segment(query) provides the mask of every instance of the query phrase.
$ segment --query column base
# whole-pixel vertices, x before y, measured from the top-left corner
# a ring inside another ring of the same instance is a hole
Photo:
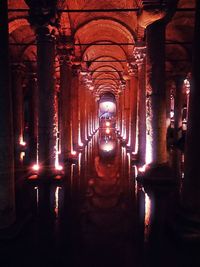
[[[175,185],[176,183],[175,175],[174,174],[172,170],[167,163],[162,163],[164,164],[151,164],[146,166],[146,169],[138,174],[137,178],[136,178],[139,183],[146,184],[153,184],[166,185],[164,184],[171,185]]]

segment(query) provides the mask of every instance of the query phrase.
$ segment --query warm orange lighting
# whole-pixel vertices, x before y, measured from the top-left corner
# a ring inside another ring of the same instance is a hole
[[[108,127],[110,126],[110,122],[107,121],[106,124],[107,128]]]
[[[110,133],[110,129],[108,128],[106,128],[106,134],[109,134]]]
[[[24,141],[22,137],[20,138],[20,142],[19,142],[21,146],[26,146],[26,142]]]
[[[21,152],[20,155],[20,161],[23,161],[25,156],[25,152]]]
[[[61,188],[62,187],[56,187],[55,194],[55,205],[54,210],[56,215],[56,219],[58,217],[59,209],[59,192]]]
[[[71,155],[76,155],[78,153],[75,151],[71,151]]]
[[[146,168],[146,165],[141,166],[143,167],[138,168],[138,171],[141,172],[145,172]]]
[[[108,142],[106,142],[100,145],[100,149],[106,152],[110,152],[110,151],[114,150],[115,146],[115,143],[110,141],[111,142],[106,143]]]
[[[147,194],[145,192],[145,221],[144,219],[145,226],[144,224],[145,228],[144,231],[145,237],[145,241],[147,241],[149,235],[150,229],[150,225],[151,215],[152,205],[151,200]]]
[[[32,167],[33,170],[35,171],[39,171],[40,167],[38,164],[34,164]]]
[[[63,166],[62,166],[58,164],[58,165],[55,166],[55,169],[60,171],[63,170]]]

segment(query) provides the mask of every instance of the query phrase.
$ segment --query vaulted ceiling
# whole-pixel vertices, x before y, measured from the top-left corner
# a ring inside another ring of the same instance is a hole
[[[57,32],[57,36],[63,35],[67,36],[71,40],[75,57],[82,61],[82,67],[89,71],[94,82],[95,89],[100,92],[104,89],[115,92],[119,86],[120,79],[128,73],[128,63],[132,60],[135,43],[140,39],[145,39],[145,32],[141,31],[141,27],[142,23],[146,25],[155,19],[147,13],[143,12],[144,6],[156,4],[155,8],[159,5],[165,4],[166,36],[166,71],[168,79],[178,76],[186,76],[191,70],[192,48],[194,21],[194,11],[188,9],[195,8],[195,1],[179,0],[181,1],[151,1],[129,0],[106,0],[102,1],[92,0],[61,0],[57,2],[59,26]],[[29,21],[29,7],[26,3],[32,2],[29,0],[26,1],[22,0],[9,0],[9,24],[11,60],[14,62],[24,63],[30,70],[34,70],[36,66],[36,37],[35,32]],[[68,10],[85,10],[88,12],[65,12]],[[126,9],[126,12],[118,11],[114,11],[117,9]],[[105,10],[113,10],[111,13]],[[88,11],[93,9],[93,13]],[[48,1],[52,3],[57,1]],[[17,8],[17,11],[12,11]]]

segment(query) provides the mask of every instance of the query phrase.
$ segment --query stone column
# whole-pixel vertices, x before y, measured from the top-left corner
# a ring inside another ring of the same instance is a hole
[[[125,138],[124,140],[127,144],[129,140],[130,131],[129,133],[130,119],[130,83],[129,85],[127,81],[126,83],[126,88],[124,92],[124,96],[125,112]]]
[[[1,23],[0,32],[1,43],[0,48],[0,73],[1,71],[0,80],[0,124],[1,128],[0,133],[0,168],[1,172],[0,185],[0,229],[8,227],[14,223],[15,219],[15,200],[14,177],[14,147],[13,140],[12,109],[11,92],[9,70],[9,63],[8,40],[8,21],[7,4],[7,0],[2,0],[0,3],[0,19]]]
[[[20,145],[21,143],[22,145],[23,137],[24,123],[23,118],[24,114],[23,101],[23,86],[24,70],[24,66],[21,64],[12,64],[12,84],[13,112],[13,119],[14,135],[15,145],[16,149],[19,149]]]
[[[165,40],[165,26],[162,21],[158,21],[148,26],[147,31],[147,72],[146,83],[147,105],[147,116],[146,120],[147,126],[147,149],[146,153],[150,154],[146,158],[146,164],[160,165],[167,162],[166,137],[166,107],[165,84],[165,48],[164,44]]]
[[[130,144],[129,144],[132,151],[135,152],[136,152],[136,142],[137,124],[137,101],[138,87],[137,76],[136,72],[135,74],[131,74],[130,79],[130,100],[129,98],[130,104]]]
[[[30,163],[32,164],[34,164],[38,163],[38,87],[37,82],[36,73],[31,73],[30,76],[29,80],[30,100],[30,110],[29,129],[29,137],[30,135],[29,142],[29,153]]]
[[[84,145],[85,144],[86,138],[86,133],[85,129],[86,125],[85,108],[86,104],[85,101],[86,101],[85,94],[85,90],[84,83],[81,79],[80,84],[80,99],[79,103],[80,109],[80,135],[81,141]]]
[[[72,131],[73,149],[75,151],[77,151],[78,147],[78,142],[79,128],[78,130],[79,124],[78,105],[78,96],[79,78],[79,66],[73,65],[72,68],[72,75],[71,94],[71,107],[72,117],[71,115],[72,123]]]
[[[56,110],[55,103],[55,80],[54,75],[55,45],[55,38],[49,31],[48,27],[41,27],[37,29],[37,52],[38,74],[38,79],[39,101],[39,121],[38,125],[39,133],[38,144],[39,142],[39,162],[42,166],[43,171],[47,170],[51,170],[54,168],[56,155],[56,143],[55,114]]]
[[[62,161],[64,161],[70,154],[72,149],[71,144],[72,137],[71,134],[72,132],[70,128],[71,112],[72,112],[71,107],[71,83],[72,73],[71,66],[68,60],[68,56],[61,56],[60,61],[60,128],[61,148],[61,153]]]
[[[146,160],[146,87],[145,83],[146,73],[146,66],[144,58],[142,56],[141,62],[139,62],[138,67],[138,114],[138,158],[141,165],[145,164]]]
[[[176,83],[175,99],[174,112],[174,142],[177,143],[181,136],[182,126],[182,117],[183,99],[183,79],[182,77],[178,77]]]
[[[191,240],[195,239],[200,240],[200,199],[199,195],[200,189],[200,173],[199,162],[200,140],[200,107],[199,103],[200,99],[200,90],[199,92],[200,85],[199,66],[200,58],[200,41],[199,37],[200,33],[200,2],[196,0],[196,15],[195,28],[193,48],[194,55],[193,56],[193,62],[192,81],[190,93],[189,104],[188,124],[186,138],[185,165],[185,175],[183,184],[182,199],[183,216],[186,220],[181,220],[181,229],[178,229],[183,233],[183,237],[187,238]]]

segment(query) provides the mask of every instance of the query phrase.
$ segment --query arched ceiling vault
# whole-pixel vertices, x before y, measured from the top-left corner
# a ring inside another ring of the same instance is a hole
[[[73,47],[75,56],[81,59],[84,63],[94,82],[94,86],[99,93],[110,90],[116,94],[119,90],[119,79],[122,79],[123,75],[128,73],[127,63],[132,56],[135,43],[137,40],[139,29],[138,22],[141,17],[139,12],[106,12],[107,9],[129,9],[140,8],[152,1],[128,0],[112,0],[108,1],[86,0],[58,0],[58,9],[71,10],[89,10],[100,9],[104,12],[81,12],[75,13],[59,12],[60,26],[57,32],[71,38],[71,42],[75,44]],[[166,67],[167,75],[186,75],[191,69],[192,46],[194,22],[194,12],[189,13],[185,12],[175,12],[166,26]],[[35,66],[37,50],[36,44],[36,35],[28,20],[28,11],[23,12],[9,12],[9,37],[11,58],[13,62],[29,62]],[[8,0],[8,5],[9,9],[27,9],[29,8],[24,0]],[[195,8],[195,0],[178,0],[178,8]],[[177,2],[172,0],[167,0],[168,3]]]

